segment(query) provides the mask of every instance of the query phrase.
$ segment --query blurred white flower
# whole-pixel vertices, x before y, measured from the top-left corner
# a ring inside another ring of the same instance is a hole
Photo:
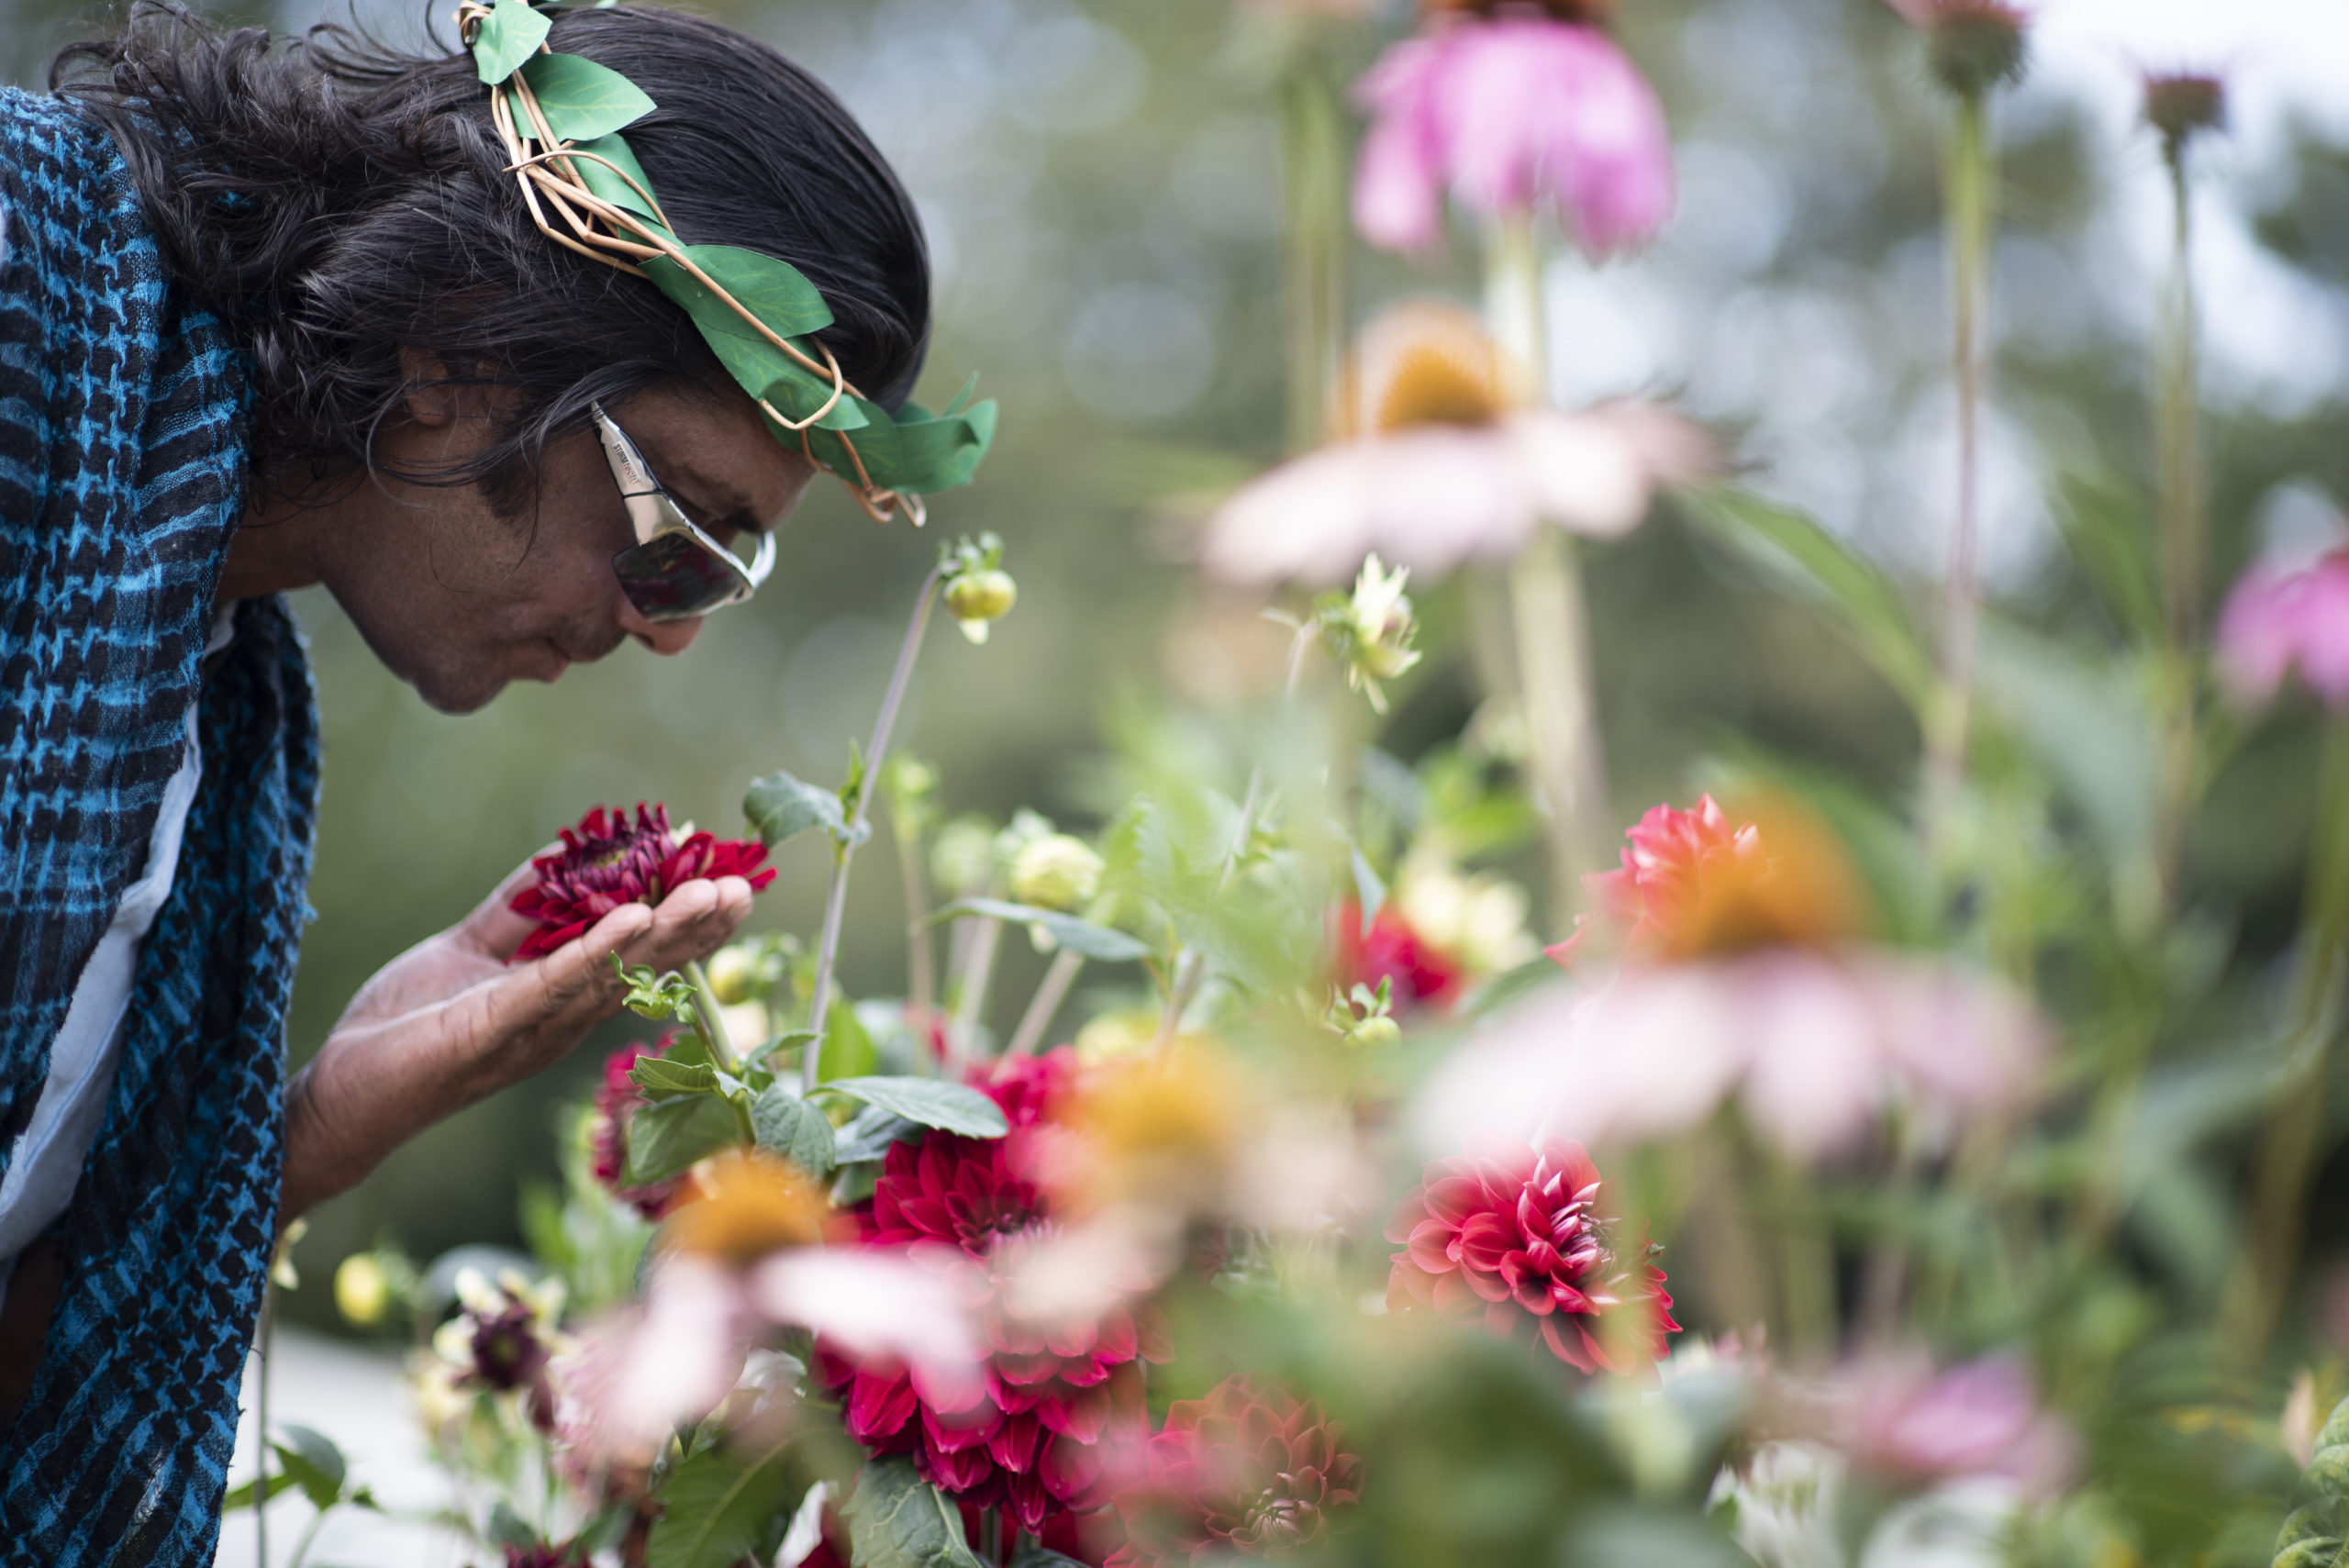
[[[1526,927],[1530,903],[1522,887],[1491,874],[1463,873],[1442,854],[1416,851],[1406,859],[1397,879],[1393,900],[1414,933],[1477,977],[1499,973],[1532,960],[1538,950]]]
[[[589,1470],[647,1466],[678,1423],[705,1417],[730,1393],[741,1373],[755,1325],[738,1275],[705,1259],[686,1255],[666,1258],[653,1269],[641,1304],[585,1331],[576,1351],[557,1363],[558,1429],[571,1462]]]
[[[1600,1145],[1670,1134],[1701,1124],[1732,1093],[1752,1126],[1789,1156],[1808,1162],[1847,1149],[1896,1101],[1917,1112],[1922,1132],[1944,1131],[1958,1117],[2017,1105],[2032,1089],[2046,1040],[2028,1005],[1998,982],[1947,962],[1863,949],[1834,952],[1786,947],[1720,961],[1627,968],[1599,986],[1556,985],[1500,1012],[1432,1078],[1416,1111],[1425,1146],[1446,1153],[1546,1134]]]
[[[973,1297],[962,1275],[967,1260],[947,1249],[902,1250],[800,1249],[778,1253],[755,1265],[748,1276],[749,1300],[768,1321],[812,1329],[861,1362],[896,1362],[910,1367],[926,1395],[942,1398],[980,1386],[985,1353],[974,1321]]]

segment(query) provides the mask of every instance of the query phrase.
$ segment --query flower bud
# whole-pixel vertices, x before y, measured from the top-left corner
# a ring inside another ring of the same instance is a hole
[[[2179,72],[2165,74],[2148,74],[2144,80],[2143,117],[2162,135],[2165,158],[2175,161],[2192,138],[2200,131],[2223,129],[2228,117],[2224,82],[2215,74]]]
[[[1371,1049],[1392,1046],[1401,1040],[1400,1027],[1392,1017],[1385,1014],[1378,1014],[1363,1019],[1345,1033],[1344,1042],[1351,1047]]]
[[[946,607],[969,639],[975,644],[985,642],[990,623],[1009,612],[1017,600],[1017,588],[1012,577],[1000,570],[991,568],[961,573],[947,583],[944,593]]]
[[[1090,902],[1097,895],[1105,866],[1101,856],[1081,840],[1066,834],[1053,833],[1030,841],[1018,853],[1011,867],[1010,881],[1013,897],[1020,903],[1055,911],[1073,911]]]
[[[996,831],[982,818],[965,816],[950,822],[941,830],[932,848],[931,873],[941,887],[954,896],[968,896],[985,892],[992,879],[996,862]]]
[[[707,961],[707,973],[713,992],[721,1005],[731,1006],[751,1000],[757,966],[745,945],[737,943],[720,949]]]
[[[392,1286],[384,1268],[373,1254],[362,1252],[344,1257],[335,1273],[333,1288],[337,1307],[346,1320],[356,1328],[373,1328],[382,1323],[392,1305]]]
[[[1325,646],[1347,666],[1350,684],[1365,692],[1375,712],[1386,711],[1380,682],[1403,674],[1419,662],[1422,655],[1412,646],[1417,628],[1411,603],[1403,591],[1408,569],[1387,572],[1375,553],[1365,561],[1352,595],[1327,594],[1318,604],[1316,617]]]

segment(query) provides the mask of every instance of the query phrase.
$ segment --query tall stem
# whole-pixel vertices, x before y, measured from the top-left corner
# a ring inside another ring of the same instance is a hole
[[[929,893],[921,862],[923,848],[921,836],[908,811],[893,814],[893,828],[896,839],[906,916],[908,959],[908,1010],[918,1019],[927,1020],[935,1005],[935,959],[932,932],[922,921],[929,909]]]
[[[1924,803],[1927,844],[1935,862],[1946,871],[1954,849],[1955,816],[1961,793],[1979,636],[1979,427],[1983,384],[1981,342],[1989,232],[1989,174],[1984,97],[1978,92],[1960,94],[1945,182],[1953,293],[1953,363],[1957,406],[1957,470],[1955,505],[1943,587],[1940,689],[1928,725]]]
[[[868,806],[923,638],[943,572],[943,566],[934,567],[925,578],[872,735],[852,811],[849,814],[847,840],[837,846],[835,868],[827,896],[810,1013],[810,1028],[816,1037],[805,1049],[802,1064],[802,1092],[814,1090],[818,1081],[826,1018],[833,990],[833,966],[837,956],[853,850],[865,824]]]
[[[2159,482],[2159,522],[2165,644],[2161,651],[2162,751],[2157,784],[2155,866],[2161,906],[2165,913],[2176,907],[2187,820],[2194,800],[2198,717],[2194,666],[2199,634],[2205,529],[2197,400],[2196,317],[2190,265],[2190,204],[2182,142],[2172,142],[2165,156],[2173,203],[2173,251],[2157,324],[2155,425]]]
[[[257,1554],[260,1568],[268,1568],[267,1514],[269,1500],[269,1459],[270,1365],[273,1350],[276,1286],[266,1279],[257,1336],[258,1360],[255,1407],[256,1441],[256,1467],[253,1489]]]
[[[1329,387],[1336,373],[1344,328],[1345,193],[1343,115],[1335,87],[1319,61],[1309,57],[1297,61],[1282,79],[1279,93],[1286,217],[1285,243],[1287,340],[1286,434],[1291,452],[1308,450],[1324,439]]]
[[[2331,1059],[2339,1025],[2343,984],[2349,975],[2349,721],[2335,719],[2330,727],[2319,782],[2319,823],[2304,899],[2303,939],[2277,1104],[2260,1150],[2249,1232],[2252,1267],[2233,1273],[2224,1311],[2225,1342],[2240,1369],[2255,1368],[2274,1331],[2298,1258],[2306,1215],[2307,1186],[2321,1156]]]
[[[1544,810],[1542,823],[1550,873],[1552,922],[1561,923],[1579,906],[1581,875],[1599,863],[1598,838],[1608,816],[1604,766],[1593,695],[1586,599],[1575,542],[1561,532],[1542,527],[1508,571],[1511,617],[1532,770]],[[1490,329],[1524,380],[1517,391],[1523,401],[1546,401],[1548,393],[1547,339],[1541,253],[1531,213],[1500,217],[1489,230],[1486,310]]]

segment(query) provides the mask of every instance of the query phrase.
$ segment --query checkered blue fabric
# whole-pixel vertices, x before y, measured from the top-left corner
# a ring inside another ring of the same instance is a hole
[[[114,1094],[71,1207],[51,1234],[65,1254],[65,1280],[29,1400],[0,1441],[0,1562],[61,1568],[100,1563],[210,1564],[236,1421],[239,1377],[261,1300],[281,1176],[284,1025],[313,839],[318,755],[314,701],[303,643],[282,600],[250,600],[239,607],[236,639],[205,677],[200,670],[217,576],[244,502],[250,373],[221,323],[179,303],[110,139],[57,100],[0,91],[0,1169],[29,1120],[76,978],[140,864],[165,784],[180,761],[185,712],[196,703],[204,767],[172,894],[143,945]]]

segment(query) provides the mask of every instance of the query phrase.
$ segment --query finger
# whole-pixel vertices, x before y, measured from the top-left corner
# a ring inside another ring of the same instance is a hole
[[[644,962],[635,955],[653,924],[656,912],[640,904],[629,904],[611,912],[578,940],[512,971],[505,983],[496,987],[489,1006],[488,1028],[499,1036],[586,1028],[617,1011],[627,984],[614,972],[610,958],[616,953],[629,965]]]
[[[747,882],[738,876],[684,884],[658,908],[654,926],[646,940],[647,962],[658,967],[674,967],[703,959],[730,940],[751,909],[751,892]]]
[[[536,880],[535,855],[504,878],[495,890],[459,924],[458,932],[466,942],[499,960],[508,959],[539,923],[532,918],[517,913],[509,907],[515,896]],[[559,840],[539,851],[539,857],[560,851],[562,847]]]

